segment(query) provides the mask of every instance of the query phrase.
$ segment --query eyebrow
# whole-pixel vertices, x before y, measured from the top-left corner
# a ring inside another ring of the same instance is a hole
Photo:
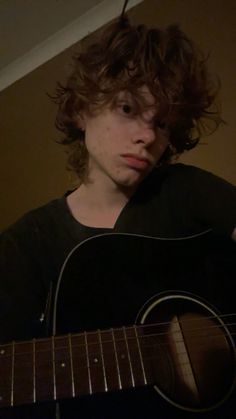
[[[160,111],[158,111],[158,106],[157,108],[156,102],[153,104],[148,104],[143,96],[139,95],[138,95],[141,100],[143,99],[144,104],[143,105],[145,106],[140,105],[140,100],[137,100],[134,95],[133,95],[128,91],[120,91],[116,96],[114,103],[115,104],[119,103],[126,100],[133,100],[137,104],[140,109],[140,111],[144,112],[149,110],[153,110],[154,112],[153,116],[150,118],[149,123],[152,124],[157,124],[161,122],[165,122],[166,118],[161,115]]]
[[[143,95],[138,94],[138,99],[128,91],[122,91],[117,94],[116,99],[120,101],[121,100],[132,100],[139,105],[140,105],[140,103],[144,110],[146,108],[147,110],[151,109],[155,110],[157,109],[155,101],[154,103],[149,103]]]
[[[118,100],[128,99],[132,99],[134,97],[127,91],[122,91],[118,93],[116,97]]]

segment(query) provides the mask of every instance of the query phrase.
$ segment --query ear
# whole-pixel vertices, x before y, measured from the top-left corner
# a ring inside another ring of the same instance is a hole
[[[79,130],[85,131],[86,127],[86,118],[84,114],[80,113],[80,115],[79,113],[76,119],[76,122],[77,128],[81,129]]]
[[[232,240],[236,241],[236,227],[235,227],[231,236]]]

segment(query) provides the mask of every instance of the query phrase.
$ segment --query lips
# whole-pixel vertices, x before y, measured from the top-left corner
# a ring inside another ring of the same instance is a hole
[[[132,168],[140,170],[144,170],[147,169],[150,164],[149,160],[147,159],[134,154],[126,154],[122,156],[128,166]]]

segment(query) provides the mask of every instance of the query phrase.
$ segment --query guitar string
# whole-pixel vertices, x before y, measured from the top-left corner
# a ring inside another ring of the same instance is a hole
[[[188,334],[187,338],[191,338],[191,343],[196,343],[196,341],[205,338],[209,343],[209,339],[222,339],[226,337],[221,334],[215,335],[192,335],[192,336]],[[33,341],[28,341],[24,342],[14,342],[17,349],[15,356],[30,355],[32,352],[32,350],[27,350],[19,351],[19,346],[21,345],[28,344],[32,345]],[[158,333],[138,335],[139,341],[143,340],[147,340],[149,338],[163,337],[168,336],[168,333],[164,332],[162,333]],[[11,349],[12,344],[0,345],[0,358],[1,360],[5,357],[11,357],[11,352],[10,354],[3,352],[1,353],[8,345]],[[35,345],[35,354],[47,353],[51,354],[52,350],[51,345],[49,348],[41,349],[37,349],[37,339]],[[58,353],[69,348],[67,344],[63,345],[55,348],[55,352]],[[155,344],[150,344],[150,347],[155,346],[170,346],[169,342],[159,342]],[[72,344],[72,348],[73,350],[86,347],[85,343],[78,344]],[[99,347],[99,341],[95,342],[89,342],[89,348],[97,346]],[[117,344],[124,343],[124,338],[115,338]],[[137,341],[137,336],[127,337],[128,341]],[[112,339],[103,341],[102,342],[103,345],[113,343]],[[174,339],[175,344],[182,343],[184,339]],[[67,336],[63,337],[56,337],[54,338],[58,343],[58,340],[67,338]],[[48,343],[51,343],[51,338],[44,340]],[[179,332],[172,332],[172,336],[175,334],[179,335]],[[236,336],[236,332],[230,334],[230,336]],[[200,346],[207,345],[203,342],[201,342]],[[116,331],[122,331],[122,329],[116,329]],[[96,336],[96,332],[87,332],[90,333],[94,333]],[[75,335],[72,335],[72,340]],[[80,335],[81,337],[84,335]],[[114,352],[113,350],[110,352]],[[41,340],[38,341],[41,342]]]
[[[160,357],[160,355],[151,355],[149,354],[148,356],[142,353],[142,357],[144,361],[145,362],[158,360]],[[91,365],[91,367],[95,368],[96,370],[100,368],[101,370],[101,365],[98,361],[97,353],[96,353],[92,355],[96,356],[96,363]],[[76,370],[77,373],[84,370],[87,371],[87,365],[82,365],[78,367],[78,364]],[[41,377],[37,374],[36,373],[38,385],[40,384],[40,380],[42,380],[45,387],[45,376],[40,375],[42,376]],[[106,374],[107,374],[109,365],[114,365],[114,359],[112,363],[110,358],[108,361],[106,360],[105,366],[106,364]],[[22,381],[22,376],[21,379],[21,383],[15,385],[14,390],[16,393],[18,388],[22,389],[22,385],[24,384]],[[182,367],[189,365],[189,362],[178,361],[178,365]],[[63,361],[65,367],[70,359],[70,356],[65,356],[67,357],[63,357]],[[47,376],[48,378],[48,372],[50,375],[50,369],[49,364],[50,364],[52,369],[52,365],[51,363],[46,363],[47,371],[46,377]],[[189,373],[185,372],[185,377],[190,376],[192,376],[192,373],[190,371]],[[40,368],[40,374],[43,369],[43,365],[41,363]],[[157,344],[149,346],[153,349],[157,346]],[[129,364],[127,358],[122,360]],[[146,345],[144,349],[142,346],[142,350],[144,350],[148,348]],[[181,352],[178,352],[177,356],[181,356]],[[121,360],[119,357],[119,362],[120,364]],[[25,368],[25,364],[24,367],[24,372],[26,371]],[[18,368],[18,373],[20,373],[20,371]],[[105,355],[107,355],[107,352],[105,352]],[[132,363],[134,359],[132,357]],[[185,350],[183,353],[186,354]],[[56,376],[57,374],[57,369],[56,371]],[[113,353],[114,351],[115,350],[111,351]],[[232,361],[231,359],[231,363],[232,365]],[[66,374],[66,370],[64,370]],[[145,366],[147,366],[146,363]],[[32,365],[29,366],[32,367]],[[158,347],[160,346],[159,344]]]
[[[202,327],[185,329],[184,332],[188,332],[188,338],[192,338],[199,339],[206,337],[205,333],[213,329],[222,331],[226,327],[231,326],[236,326],[236,322],[229,323]],[[46,343],[50,344],[52,339],[54,338],[57,344],[61,340],[68,339],[69,335],[56,336],[48,338],[36,339],[35,344],[36,346],[41,343]],[[126,327],[126,331],[135,329],[138,331],[143,329],[147,329],[158,327],[161,323],[147,325],[135,325]],[[163,337],[171,334],[167,331],[138,335],[138,338],[159,337]],[[19,352],[19,347],[29,344],[33,346],[34,340],[30,340],[28,341],[15,341],[13,345],[16,345],[18,350],[17,355],[26,353],[28,352]],[[8,347],[12,349],[13,342],[8,343],[0,345],[0,355],[4,355],[4,349]],[[76,334],[71,334],[71,338],[75,339],[79,337],[84,338],[84,332]],[[222,337],[222,333],[217,334],[219,335],[214,334],[210,335],[208,333],[207,338]],[[101,331],[102,336],[106,333],[111,333],[111,329],[107,329]],[[97,336],[97,331],[90,331],[86,333],[88,334]],[[42,352],[52,350],[47,348],[45,349],[37,350],[37,352]],[[115,328],[114,331],[118,333],[118,332],[122,332],[122,328]],[[231,336],[236,336],[236,332],[233,331],[228,334]],[[172,336],[180,333],[177,331],[171,331]],[[56,347],[55,350],[66,348],[68,346],[62,346],[60,347]],[[110,340],[105,340],[101,343],[111,343],[112,339]],[[125,340],[122,338],[116,338],[117,342]],[[195,334],[196,331],[206,332],[202,334]],[[98,344],[98,342],[89,342],[89,345]],[[77,345],[73,345],[73,347],[86,345],[84,344],[79,344]],[[133,337],[128,337],[128,339],[136,339]],[[227,332],[224,337],[228,336]],[[178,340],[175,341],[178,343]]]
[[[159,360],[160,355],[154,353],[156,348],[160,349],[167,345],[164,343],[158,343],[153,344],[149,345],[145,344],[145,346],[141,343],[142,354],[142,358],[144,362],[155,362],[155,360]],[[50,368],[48,364],[54,369],[58,363],[60,368],[63,362],[64,367],[65,366],[69,363],[71,358],[68,350],[68,346],[61,348],[57,348],[57,350],[66,349],[67,353],[66,356],[64,355],[62,359],[55,359],[54,364],[53,362],[54,367],[53,367],[51,361],[50,363],[46,362],[45,366],[47,367],[47,374],[50,373]],[[92,367],[99,368],[101,368],[101,363],[99,362],[100,354],[100,346],[98,342],[96,344],[99,350],[92,354],[89,355],[95,359],[96,359],[96,364],[93,364]],[[112,363],[110,357],[107,362],[107,357],[110,353],[114,354],[114,347],[112,351],[103,351],[106,358],[106,375],[109,365],[114,365],[114,359]],[[185,366],[189,366],[189,362],[177,359],[177,363],[180,367],[185,368]],[[77,372],[87,371],[87,363],[85,366],[77,367]],[[187,354],[185,350],[183,351],[177,351],[177,358]],[[144,352],[150,348],[152,349],[152,354],[147,356]],[[22,388],[22,376],[21,378],[21,385],[16,385],[15,390],[16,394],[18,388]],[[185,371],[185,377],[193,375],[190,371],[189,373]],[[128,337],[129,343],[132,339],[136,341],[136,337]],[[232,355],[228,364],[232,365],[233,358]],[[23,366],[25,372],[25,366],[27,363],[29,367],[29,359]],[[89,343],[89,349],[91,349],[91,345],[93,345],[96,343]],[[86,345],[77,345],[77,349],[82,346],[84,347]],[[122,356],[123,351],[117,351]],[[40,371],[43,367],[43,364],[40,365]],[[119,340],[124,343],[124,338]],[[125,362],[129,363],[126,356]],[[38,380],[38,373],[37,376],[38,386],[40,383]],[[45,376],[40,378],[44,381]],[[49,355],[51,360],[51,349]],[[141,338],[146,338],[146,336],[141,336]],[[55,368],[56,375],[57,375],[57,370]],[[30,369],[32,369],[32,365],[30,365]],[[17,373],[20,373],[19,368]],[[73,345],[74,350],[76,346]],[[132,363],[133,361],[133,354],[132,356]],[[79,358],[77,355],[77,362]],[[111,343],[113,341],[107,341]],[[26,352],[25,355],[29,355]],[[119,357],[119,363],[121,360]],[[44,352],[49,352],[45,350]],[[137,357],[139,360],[141,358]],[[36,350],[36,354],[38,353]],[[227,350],[228,353],[228,347]]]
[[[47,378],[50,373],[50,365],[52,374],[52,364],[46,364],[45,367],[47,367],[46,373],[46,377],[42,373],[43,365],[40,366],[41,368],[39,373],[36,372],[37,382],[37,386],[43,385],[45,389],[45,378]],[[147,362],[160,361],[160,355],[150,354],[148,356],[142,353],[142,358],[144,362],[146,371],[147,373]],[[16,380],[14,388],[14,392],[17,392],[17,388],[18,389],[22,390],[22,386],[27,385],[32,386],[26,373],[26,382],[22,381],[22,376],[20,375],[21,381],[19,382]],[[108,359],[105,363],[105,373],[107,378],[110,377],[108,368],[111,366],[113,367],[115,363],[116,364],[114,360]],[[75,376],[79,378],[79,374],[83,371],[88,371],[88,365],[77,365],[75,372]],[[99,370],[102,374],[102,364],[96,356],[96,363],[91,365],[91,370],[95,368],[95,372]],[[70,359],[69,355],[67,358],[63,358],[64,367],[63,370],[68,377],[68,372],[65,368]],[[235,373],[234,369],[232,367],[231,371],[231,375],[228,385],[230,386],[233,384]],[[189,366],[189,361],[178,361],[178,366],[182,367]],[[131,361],[133,367],[137,368],[136,360],[132,356]],[[185,377],[192,376],[192,372],[185,371],[184,374]],[[130,364],[127,357],[124,359],[122,359],[130,368]],[[234,360],[232,359],[226,364],[232,366],[233,366]],[[53,387],[52,383],[49,383],[49,387],[51,384],[51,397],[53,397]],[[109,370],[113,378],[114,369]],[[101,381],[104,385],[103,376],[101,373]],[[120,367],[121,365],[121,359],[119,358],[118,360]],[[127,374],[125,377],[126,383],[131,380],[127,380]],[[57,378],[58,372],[57,368],[55,375]],[[146,383],[149,385],[155,383],[155,378],[153,383]],[[24,367],[23,372],[28,372]],[[18,368],[18,374],[22,373]],[[56,382],[57,387],[61,383]],[[5,385],[8,383],[5,379]],[[60,370],[61,372],[61,366],[59,363]],[[118,383],[116,388],[119,389]],[[182,354],[178,352],[178,356]],[[166,357],[166,362],[169,359]],[[137,357],[139,360],[140,362],[140,357]],[[139,364],[138,369],[141,368]],[[163,359],[163,353],[162,355],[162,361]],[[124,378],[122,375],[122,381]],[[130,387],[132,386],[130,381]],[[152,366],[153,369],[153,363]],[[25,393],[25,387],[24,390]]]
[[[190,332],[194,332],[198,330],[206,330],[208,331],[212,329],[224,329],[228,327],[236,326],[236,322],[232,322],[228,323],[220,323],[209,326],[210,325],[203,327],[202,325],[199,327],[193,327],[185,329],[185,331]],[[236,313],[230,313],[225,315],[215,316],[217,315],[205,317],[196,317],[184,319],[184,324],[188,323],[197,322],[201,322],[205,320],[215,320],[220,321],[217,319],[222,319],[228,317],[236,317]],[[136,324],[129,326],[125,326],[126,330],[135,328],[138,330],[140,329],[155,328],[163,326],[167,326],[171,325],[176,322],[175,321],[162,322],[143,324]],[[29,343],[33,343],[33,338],[32,340],[20,341],[16,341],[17,345],[23,345]],[[47,337],[43,338],[40,338],[35,341],[41,343],[50,341],[51,337]],[[75,338],[84,336],[84,332],[77,333],[72,333],[71,337]],[[64,335],[58,335],[54,337],[57,341],[64,338],[68,338],[69,334]],[[0,354],[2,348],[8,345],[12,345],[12,342],[7,342],[9,343],[0,344]],[[101,330],[101,334],[109,333],[111,329],[105,329]],[[92,330],[92,331],[85,332],[89,335],[98,333],[97,330]],[[156,336],[161,335],[168,334],[168,332],[160,332],[155,334]],[[114,331],[122,331],[122,327],[113,328]],[[231,335],[235,333],[232,331]],[[181,323],[181,320],[178,321]]]
[[[184,323],[190,323],[199,321],[210,320],[215,320],[220,321],[217,319],[224,319],[228,317],[236,317],[236,313],[227,313],[229,314],[207,316],[195,317],[184,319]],[[126,326],[126,330],[127,329],[135,327],[138,329],[142,329],[154,327],[167,326],[173,324],[173,321],[162,322],[143,324],[135,324],[130,326]],[[211,326],[207,326],[206,329],[209,330],[213,328],[225,328],[229,326],[235,326],[236,323],[220,323],[216,325]],[[72,333],[71,337],[79,337],[79,336],[83,337],[85,332],[79,332],[77,333]],[[33,343],[33,338],[32,340],[20,341],[16,341],[17,345],[29,343]],[[50,338],[46,337],[44,338],[40,338],[35,341],[37,342],[45,342],[49,341],[52,337]],[[9,345],[12,345],[12,342],[7,342],[9,343],[0,344],[0,353],[1,355],[1,349]],[[58,340],[63,338],[67,338],[69,334],[64,335],[59,335],[55,336],[55,339]],[[185,330],[189,331],[194,331],[199,329],[202,330],[202,326],[199,328],[191,328]],[[110,332],[111,329],[104,329],[100,331],[103,333]],[[97,333],[97,330],[93,330],[85,333],[90,334]],[[122,330],[122,327],[116,327],[112,329],[116,331]],[[233,332],[231,335],[235,333]],[[159,333],[162,334],[164,333]]]
[[[195,336],[195,332],[200,330],[205,332],[210,330],[211,331],[213,329],[224,329],[227,327],[229,327],[236,326],[236,322],[230,322],[232,323],[221,324],[217,324],[209,326],[210,325],[204,326],[202,325],[198,327],[190,328],[185,328],[184,331],[189,333],[187,334],[191,336],[191,333],[193,333],[192,337],[193,336]],[[144,328],[145,329],[150,328],[154,328],[159,327],[159,324],[151,324],[150,326],[148,325],[144,325],[138,326],[138,329]],[[160,333],[155,333],[156,336],[161,335],[169,334],[169,332],[158,332]],[[175,321],[169,324],[175,324],[173,323],[179,324],[179,323],[183,325],[183,321],[182,320],[178,320],[178,321],[179,322]],[[184,325],[186,322],[187,321],[184,321]],[[203,319],[197,320],[200,321]],[[179,333],[177,332],[172,332],[175,333]],[[232,332],[231,334],[234,333],[236,332]],[[205,333],[204,332],[204,337],[205,335]],[[200,336],[202,335],[197,335]]]
[[[218,323],[221,318],[234,317],[236,313],[229,313],[231,314],[209,316],[205,317],[184,319],[184,323],[207,320],[217,320]],[[136,328],[139,330],[154,328],[162,326],[167,326],[173,322],[165,322],[149,324],[137,325],[126,327],[126,330]],[[170,346],[167,342],[160,342],[152,344],[145,344],[145,349],[142,343],[142,351],[150,348],[155,351],[156,348]],[[204,328],[206,330],[214,329],[223,330],[228,326],[235,326],[236,323],[228,323],[223,324],[219,323]],[[159,333],[155,333],[137,336],[139,340],[164,336],[169,334],[166,332]],[[31,355],[32,351],[19,352],[18,349],[21,344],[31,344],[34,342],[32,341],[16,342],[17,350],[16,356],[21,355]],[[160,358],[157,356],[147,356],[142,354],[146,362],[147,361],[154,360]],[[185,330],[192,333],[193,332],[204,329],[201,327],[191,328]],[[209,339],[209,337],[215,338],[219,337],[223,339],[222,332],[218,335],[206,336],[202,335],[202,337]],[[62,350],[68,350],[68,346],[56,347],[55,352]],[[59,342],[60,339],[65,339],[68,335],[64,336],[58,336],[54,337],[55,341]],[[100,353],[99,342],[90,342],[89,347],[96,345],[99,347],[98,353]],[[73,349],[79,349],[86,346],[82,344],[73,345]],[[40,342],[50,342],[53,338],[45,338],[43,339],[39,339]],[[84,337],[84,332],[76,334],[73,334],[73,337]],[[135,337],[127,337],[129,343],[138,339]],[[48,352],[48,348],[43,350],[37,350],[36,354]],[[0,345],[0,355],[1,353],[1,349],[13,344],[6,344],[4,345]],[[92,331],[87,333],[91,335],[97,335],[97,331]],[[105,346],[106,343],[112,343],[112,340],[106,340],[102,342]],[[124,343],[124,338],[116,339],[116,342],[120,342]],[[70,355],[62,358],[66,361],[70,359]],[[182,361],[177,363],[182,366],[187,363]],[[121,327],[114,329],[118,332],[122,331]],[[101,332],[103,333],[110,332],[110,328]],[[178,356],[187,352],[178,351]],[[196,336],[192,335],[196,339],[201,338],[201,335]],[[183,342],[182,339],[178,341],[176,338],[175,343]],[[179,333],[174,331],[172,332],[172,336]],[[234,336],[236,333],[230,333],[230,336]],[[87,366],[78,369],[87,369]],[[190,333],[188,333],[188,337],[192,337]],[[2,354],[0,358],[1,359],[5,356]],[[225,336],[229,337],[227,332]],[[56,360],[55,362],[60,362],[60,360]],[[114,353],[114,349],[110,352]],[[94,355],[93,356],[97,355],[97,351]],[[204,343],[200,344],[204,346]],[[227,349],[228,352],[230,346]],[[50,354],[52,349],[50,348]],[[107,350],[106,355],[107,357]]]
[[[44,354],[42,355],[48,354],[50,360],[49,364],[52,365],[59,363],[62,361],[66,361],[71,359],[68,346],[63,346],[55,349],[55,359],[52,363],[51,360],[52,348],[40,350],[36,350],[35,354],[38,355]],[[147,349],[164,348],[168,347],[171,348],[170,343],[164,342],[150,342],[145,343],[141,342],[141,350],[144,351]],[[85,349],[85,344],[72,345],[73,350],[72,357],[78,359],[85,359],[85,353],[81,354],[81,348]],[[101,348],[99,342],[89,344],[90,357],[99,358],[99,354],[101,353],[100,348]],[[105,344],[111,344],[113,343],[112,339],[107,341],[103,342],[104,353],[105,357],[111,353],[114,354],[115,352],[114,347],[112,350],[108,350],[105,348]],[[135,342],[135,351],[136,349],[137,337],[129,337],[127,339],[130,345],[130,350],[133,351],[132,343],[131,341]],[[22,355],[27,356],[32,354],[32,351],[25,351],[23,352],[17,352],[15,358]],[[118,346],[116,352],[119,354],[123,354],[127,350]],[[2,354],[0,358],[2,360],[7,358],[11,360],[11,354]],[[22,364],[26,365],[28,364],[32,364],[30,358],[27,358]],[[178,355],[186,354],[186,350],[178,350]],[[124,338],[122,339],[116,339],[117,344],[121,343],[124,344]],[[146,356],[142,353],[145,359],[153,358],[153,359],[157,358],[158,360],[158,355],[155,357]],[[146,340],[151,336],[141,336],[139,340]],[[175,339],[174,344],[183,343],[183,340],[176,341]],[[47,365],[49,360],[45,356],[45,361]],[[227,345],[227,353],[230,348],[230,345]],[[96,364],[91,365],[94,367],[98,366],[97,362]],[[198,347],[200,346],[204,347],[204,344],[198,345]],[[184,365],[186,363],[180,363],[180,365]],[[209,345],[206,350],[209,351]],[[41,368],[44,364],[40,364]],[[208,341],[209,343],[209,337],[207,337]],[[195,354],[197,352],[194,348]],[[76,349],[78,351],[75,353]]]

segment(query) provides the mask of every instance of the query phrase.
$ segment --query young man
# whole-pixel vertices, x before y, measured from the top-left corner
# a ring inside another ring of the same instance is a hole
[[[24,340],[47,335],[122,326],[132,324],[142,306],[160,292],[172,289],[202,291],[204,279],[186,276],[186,288],[180,281],[180,274],[173,286],[170,281],[169,264],[177,267],[188,265],[191,252],[180,247],[180,251],[166,247],[155,254],[152,249],[145,252],[146,244],[136,249],[134,241],[129,245],[130,236],[142,238],[152,237],[162,241],[176,243],[210,234],[218,239],[235,238],[236,193],[234,187],[220,178],[196,168],[179,164],[170,164],[173,156],[196,146],[202,133],[205,119],[210,118],[217,126],[222,120],[214,107],[216,91],[207,71],[205,60],[190,40],[175,25],[164,30],[150,29],[143,25],[134,26],[124,17],[108,27],[101,38],[77,56],[73,73],[65,86],[59,88],[55,99],[59,106],[56,126],[66,134],[63,143],[71,145],[70,165],[78,174],[80,186],[65,196],[27,214],[1,235],[1,282],[0,287],[1,309],[1,341]],[[137,390],[116,391],[110,395],[98,395],[62,402],[55,413],[62,418],[117,418],[123,416],[131,418],[174,417],[192,417],[184,402],[168,403],[151,388],[142,387]],[[0,417],[53,417],[55,404],[47,406],[32,406],[0,412]],[[106,263],[112,271],[115,248],[90,238],[96,236],[106,240],[112,233],[123,240],[119,248],[117,266],[114,270],[114,278],[110,277],[111,271],[104,275]],[[145,266],[143,272],[151,267],[168,274],[162,283],[156,278],[140,278],[141,258]],[[78,263],[78,277],[62,281],[68,260],[76,255]],[[127,261],[128,273],[115,277],[124,263],[126,245],[132,249]],[[87,254],[78,259],[76,251],[90,245]],[[194,417],[214,417],[215,413],[201,412]],[[236,406],[231,403],[227,415],[234,415]],[[90,268],[98,258],[100,263],[91,273]],[[207,297],[214,296],[210,284],[207,288]],[[55,327],[57,314],[63,326]],[[93,392],[93,382],[89,378],[89,393]],[[72,307],[78,311],[72,316],[68,315]],[[218,417],[225,417],[225,411],[219,410]],[[93,363],[105,361],[94,356]],[[171,377],[164,372],[164,383]],[[196,253],[192,262],[196,271]],[[77,394],[74,381],[72,395]],[[130,300],[125,303],[121,300],[129,296]],[[198,261],[203,257],[203,253],[198,253]],[[136,272],[133,276],[129,271],[130,267]],[[181,410],[173,404],[184,405]],[[54,400],[57,393],[54,381]],[[68,364],[61,360],[61,368]],[[90,373],[93,367],[86,363]],[[130,355],[121,353],[122,359]],[[214,291],[220,292],[216,283]],[[161,357],[161,366],[166,364]],[[106,365],[102,372],[106,375]],[[67,284],[70,289],[69,298]]]

